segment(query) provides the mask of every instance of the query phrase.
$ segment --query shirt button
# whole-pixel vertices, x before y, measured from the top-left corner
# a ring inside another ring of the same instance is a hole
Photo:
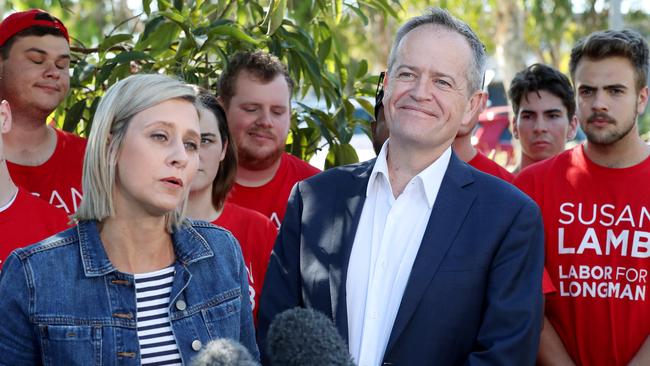
[[[176,308],[181,311],[185,310],[187,307],[186,303],[182,300],[178,300],[176,303]]]
[[[191,344],[191,346],[193,350],[199,352],[197,351],[201,350],[202,345],[201,341],[197,340],[194,340]]]

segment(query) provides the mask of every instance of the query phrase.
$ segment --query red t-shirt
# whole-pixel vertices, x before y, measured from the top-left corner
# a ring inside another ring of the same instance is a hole
[[[0,268],[7,257],[14,249],[35,243],[61,231],[67,228],[69,220],[65,214],[60,210],[53,207],[42,200],[33,196],[20,187],[16,197],[9,207],[0,212]]]
[[[230,231],[239,242],[248,272],[250,296],[253,311],[254,319],[256,319],[257,311],[257,306],[262,289],[265,274],[273,247],[277,234],[277,230],[274,224],[266,217],[258,212],[226,202],[220,216],[211,223],[222,227]]]
[[[547,270],[544,267],[542,282],[542,290],[544,295],[547,295],[553,293],[557,291],[553,284],[553,283]]]
[[[69,215],[75,213],[80,203],[82,195],[81,182],[83,162],[86,145],[86,140],[73,134],[56,129],[57,143],[53,154],[44,164],[37,166],[27,166],[15,164],[7,161],[7,166],[11,177],[15,184],[38,196]]]
[[[531,166],[520,173],[514,183],[532,197],[540,206],[544,220],[546,243],[546,267],[558,292],[546,297],[546,314],[561,338],[569,354],[578,365],[602,366],[625,365],[633,358],[650,333],[650,303],[647,291],[650,249],[650,158],[633,167],[616,169],[599,166],[589,160],[580,145],[557,156]]]
[[[235,183],[228,197],[229,202],[257,211],[270,218],[273,223],[279,228],[284,216],[289,195],[295,183],[299,182],[320,172],[320,170],[290,154],[284,153],[282,156],[280,165],[274,177],[267,184],[257,187],[248,187]]]
[[[481,171],[499,178],[506,181],[510,183],[514,180],[514,175],[504,168],[480,152],[477,152],[474,158],[469,161],[468,164]]]

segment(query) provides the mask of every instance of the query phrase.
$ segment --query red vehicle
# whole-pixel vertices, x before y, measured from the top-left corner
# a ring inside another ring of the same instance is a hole
[[[507,159],[506,166],[510,165],[514,163],[514,151],[512,143],[512,134],[509,129],[510,120],[509,119],[509,107],[506,105],[487,108],[479,115],[479,122],[474,133],[474,137],[476,142],[475,146],[481,152],[490,157],[502,152],[507,153]]]

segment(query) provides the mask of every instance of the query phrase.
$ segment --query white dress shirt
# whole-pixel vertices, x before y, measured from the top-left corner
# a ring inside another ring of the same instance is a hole
[[[377,158],[369,180],[365,200],[350,256],[346,282],[346,301],[348,321],[349,351],[358,366],[375,366],[381,364],[406,285],[444,175],[451,157],[451,148],[447,149],[436,161],[410,180],[404,190],[398,197],[394,198],[390,183],[386,158],[388,142],[386,142]]]

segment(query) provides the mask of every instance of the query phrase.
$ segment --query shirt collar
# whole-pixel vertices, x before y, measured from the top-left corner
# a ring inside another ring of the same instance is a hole
[[[432,208],[434,204],[443,179],[451,158],[451,147],[448,147],[439,158],[417,175],[422,183],[429,207]]]
[[[451,158],[451,147],[448,147],[441,155],[441,156],[414,177],[412,179],[420,182],[424,192],[429,208],[432,208],[443,179]],[[387,164],[387,148],[390,140],[387,140],[382,147],[376,159],[375,164],[371,173],[366,191],[366,197],[374,190],[379,181],[380,173],[384,178],[390,188],[390,183]]]
[[[109,259],[100,238],[96,221],[80,221],[77,226],[79,238],[81,257],[83,262],[85,275],[90,277],[105,275],[116,270]],[[178,261],[186,265],[201,259],[213,256],[214,254],[210,246],[206,241],[195,229],[190,222],[186,220],[179,228],[172,233],[172,237],[175,253]]]

